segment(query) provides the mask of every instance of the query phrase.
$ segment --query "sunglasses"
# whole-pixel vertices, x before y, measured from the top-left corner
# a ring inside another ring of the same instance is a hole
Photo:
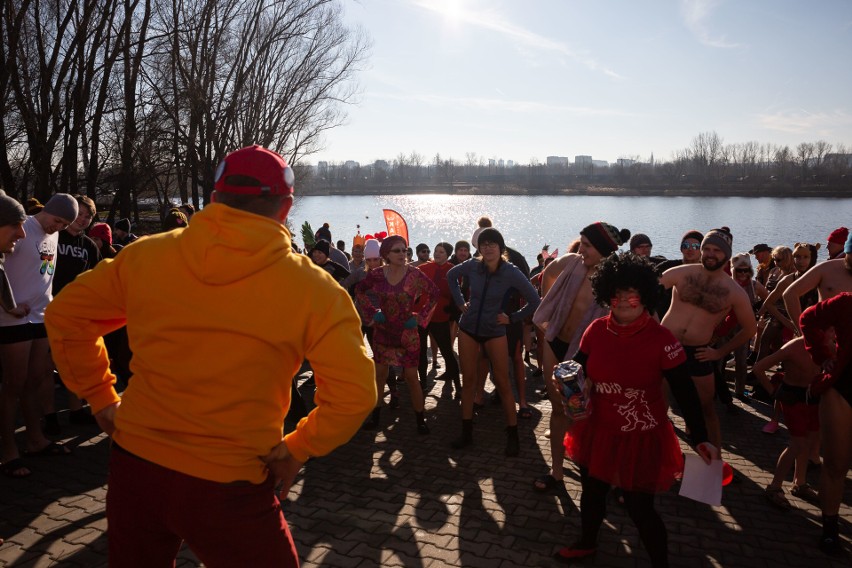
[[[736,268],[735,271],[737,273],[749,273],[753,270],[749,268]]]
[[[397,249],[392,249],[388,252],[395,253],[405,253],[406,251],[406,249],[396,248]]]
[[[694,243],[682,242],[681,245],[681,250],[700,250],[700,243]]]
[[[639,295],[635,294],[630,294],[625,296],[613,296],[610,300],[610,304],[612,308],[615,308],[621,304],[624,303],[628,304],[631,308],[635,308],[639,306],[641,299]]]

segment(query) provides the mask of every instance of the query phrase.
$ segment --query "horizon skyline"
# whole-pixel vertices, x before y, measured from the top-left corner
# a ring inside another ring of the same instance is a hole
[[[347,122],[325,133],[323,150],[305,158],[305,163],[356,161],[365,164],[418,152],[428,164],[436,156],[466,163],[466,154],[518,163],[545,162],[548,156],[588,155],[613,164],[620,158],[668,162],[703,132],[716,132],[725,144],[753,142],[795,148],[798,143],[825,140],[835,148],[852,146],[852,106],[843,95],[852,89],[852,78],[840,69],[842,54],[852,50],[852,3],[834,0],[804,6],[792,0],[756,0],[745,5],[728,0],[668,0],[645,6],[622,0],[590,3],[538,0],[522,5],[504,0],[364,0],[343,3],[345,25],[363,28],[374,42],[367,69],[358,74],[361,95],[358,104],[346,106]]]

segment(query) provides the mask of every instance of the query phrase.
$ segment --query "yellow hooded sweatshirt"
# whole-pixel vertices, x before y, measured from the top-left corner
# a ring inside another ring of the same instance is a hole
[[[366,352],[360,330],[360,320],[346,291],[308,258],[292,251],[289,231],[274,220],[213,203],[194,216],[189,227],[141,239],[70,283],[47,309],[45,320],[55,363],[67,387],[90,403],[94,413],[119,400],[114,440],[126,450],[146,460],[189,475],[218,482],[246,481],[260,483],[268,476],[260,458],[282,440],[283,421],[290,404],[291,381],[305,358],[311,363],[316,381],[315,409],[284,439],[292,456],[300,461],[327,453],[350,439],[377,401],[373,366]],[[133,378],[121,399],[117,395],[102,336],[126,323],[132,355]]]

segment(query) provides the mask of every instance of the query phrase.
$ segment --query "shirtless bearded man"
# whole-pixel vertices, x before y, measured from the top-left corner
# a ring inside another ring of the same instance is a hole
[[[631,237],[627,229],[620,230],[604,222],[596,222],[584,228],[580,233],[580,244],[578,254],[569,253],[550,263],[542,274],[542,302],[533,317],[533,323],[545,332],[545,342],[541,367],[549,378],[545,382],[552,409],[550,420],[551,462],[551,473],[535,479],[534,489],[544,492],[555,489],[563,484],[564,436],[569,424],[563,409],[561,388],[552,376],[552,370],[556,364],[572,357],[578,350],[580,341],[586,328],[592,321],[607,314],[608,310],[601,307],[595,302],[590,281],[600,261],[615,251]]]
[[[661,283],[667,288],[673,288],[673,298],[671,306],[661,323],[672,332],[685,348],[691,373],[701,400],[702,408],[710,442],[721,449],[721,436],[720,427],[713,403],[714,393],[713,362],[749,341],[755,334],[756,322],[748,296],[742,288],[722,269],[731,257],[731,235],[727,231],[715,229],[708,232],[701,243],[701,265],[685,265],[667,270],[661,277]],[[732,309],[742,329],[728,341],[717,348],[710,347],[714,330]]]

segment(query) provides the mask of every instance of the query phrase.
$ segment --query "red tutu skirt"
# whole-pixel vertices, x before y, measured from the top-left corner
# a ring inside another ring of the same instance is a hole
[[[592,477],[628,491],[652,493],[667,491],[675,480],[675,476],[683,471],[684,464],[682,451],[670,421],[665,418],[658,427],[646,431],[620,432],[596,425],[593,414],[587,419],[576,422],[570,432],[565,435],[564,444],[567,453],[576,463],[587,468]]]

